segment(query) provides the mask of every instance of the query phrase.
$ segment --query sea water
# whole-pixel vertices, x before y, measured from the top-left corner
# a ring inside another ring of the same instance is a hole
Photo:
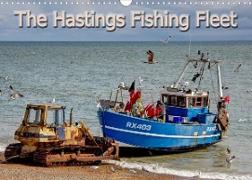
[[[117,86],[120,82],[124,82],[128,85],[140,76],[143,81],[141,86],[143,93],[144,104],[157,101],[161,87],[172,84],[178,76],[184,65],[186,57],[189,53],[189,42],[171,42],[164,44],[160,42],[0,42],[0,88],[2,92],[0,99],[0,151],[3,151],[7,144],[14,142],[13,137],[15,131],[21,122],[26,104],[33,103],[50,102],[54,98],[58,104],[66,105],[68,111],[67,116],[68,118],[70,107],[74,108],[74,119],[85,121],[95,135],[101,135],[96,111],[98,98],[109,97],[110,91]],[[201,177],[224,178],[252,178],[252,146],[251,142],[252,136],[252,115],[251,111],[252,105],[252,42],[237,42],[192,42],[190,49],[190,54],[196,54],[197,50],[208,51],[210,59],[224,60],[221,66],[224,86],[228,87],[223,94],[231,96],[231,102],[228,107],[230,118],[230,125],[229,132],[222,142],[204,149],[186,153],[151,157],[122,158],[124,165],[135,167],[136,165],[162,172],[174,172],[192,177],[201,171]],[[217,96],[216,75],[216,71],[213,66],[211,73],[204,78],[201,84],[206,86],[213,98]],[[9,85],[24,94],[24,98],[9,100]],[[149,48],[155,55],[155,59],[158,63],[150,65],[142,62],[146,61],[146,52]],[[225,154],[228,146],[236,157],[231,165],[227,165]],[[197,70],[193,69],[188,72],[183,80],[192,83],[191,79]],[[217,100],[213,99],[211,109],[216,109],[214,104]],[[233,70],[240,64],[242,64],[237,73]]]

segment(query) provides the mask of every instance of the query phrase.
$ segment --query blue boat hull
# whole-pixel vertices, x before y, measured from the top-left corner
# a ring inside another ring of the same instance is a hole
[[[203,147],[219,142],[221,139],[221,131],[217,127],[216,123],[202,124],[186,124],[172,123],[168,122],[164,123],[153,120],[146,119],[130,116],[120,113],[114,112],[110,110],[104,110],[100,109],[98,112],[99,119],[103,134],[104,137],[108,137],[113,139],[123,144],[129,145],[135,147],[147,149],[166,151],[176,151],[184,149],[191,149]]]

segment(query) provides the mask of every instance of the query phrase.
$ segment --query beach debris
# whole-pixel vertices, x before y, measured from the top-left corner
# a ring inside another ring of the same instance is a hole
[[[229,166],[235,158],[235,156],[231,154],[231,149],[229,148],[227,148],[226,153],[226,161],[228,164]]]
[[[100,167],[98,166],[90,166],[91,169],[98,169]]]
[[[137,172],[137,171],[133,169],[129,169],[129,172],[136,174]]]
[[[242,65],[243,64],[239,64],[234,70],[234,72],[239,72],[239,70]]]
[[[15,90],[14,89],[10,84],[9,89],[10,87],[10,93],[11,91],[10,95],[10,99],[14,100],[21,97],[24,97],[24,95],[19,92]]]
[[[111,165],[110,170],[114,173],[115,172],[115,168],[112,166]]]

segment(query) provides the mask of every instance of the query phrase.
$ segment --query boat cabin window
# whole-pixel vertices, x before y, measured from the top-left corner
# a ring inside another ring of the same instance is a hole
[[[162,95],[162,102],[167,105],[173,106],[186,107],[186,97],[173,95]]]
[[[53,126],[58,126],[63,125],[64,120],[65,122],[64,115],[64,110],[62,109],[51,109],[53,110],[48,110],[47,125],[51,126],[55,127]]]
[[[29,124],[39,125],[40,121],[41,110],[31,109],[29,109],[29,113],[28,118],[27,120]]]
[[[195,106],[200,107],[202,106],[202,97],[196,97],[198,98],[194,98],[196,99],[196,103]]]
[[[162,100],[164,104],[172,106],[185,107],[187,107],[187,99],[188,101],[188,106],[193,107],[207,107],[208,105],[208,97],[197,96],[195,97],[188,97],[172,95],[162,95]]]
[[[194,107],[207,107],[208,105],[208,97],[190,97],[188,100],[188,102],[189,106]]]
[[[168,105],[168,95],[162,95],[162,102],[167,105]]]
[[[186,107],[186,97],[178,96],[177,98],[178,106],[181,107]]]
[[[168,97],[168,105],[177,106],[177,96],[173,95],[172,95]]]
[[[203,106],[206,107],[208,106],[208,97],[204,97],[203,100]]]

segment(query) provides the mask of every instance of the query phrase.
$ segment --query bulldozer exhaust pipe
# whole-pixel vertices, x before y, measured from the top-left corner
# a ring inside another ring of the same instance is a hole
[[[71,108],[70,113],[70,125],[72,125],[72,124],[73,116],[72,118],[73,115],[72,111],[73,113],[73,108]]]

